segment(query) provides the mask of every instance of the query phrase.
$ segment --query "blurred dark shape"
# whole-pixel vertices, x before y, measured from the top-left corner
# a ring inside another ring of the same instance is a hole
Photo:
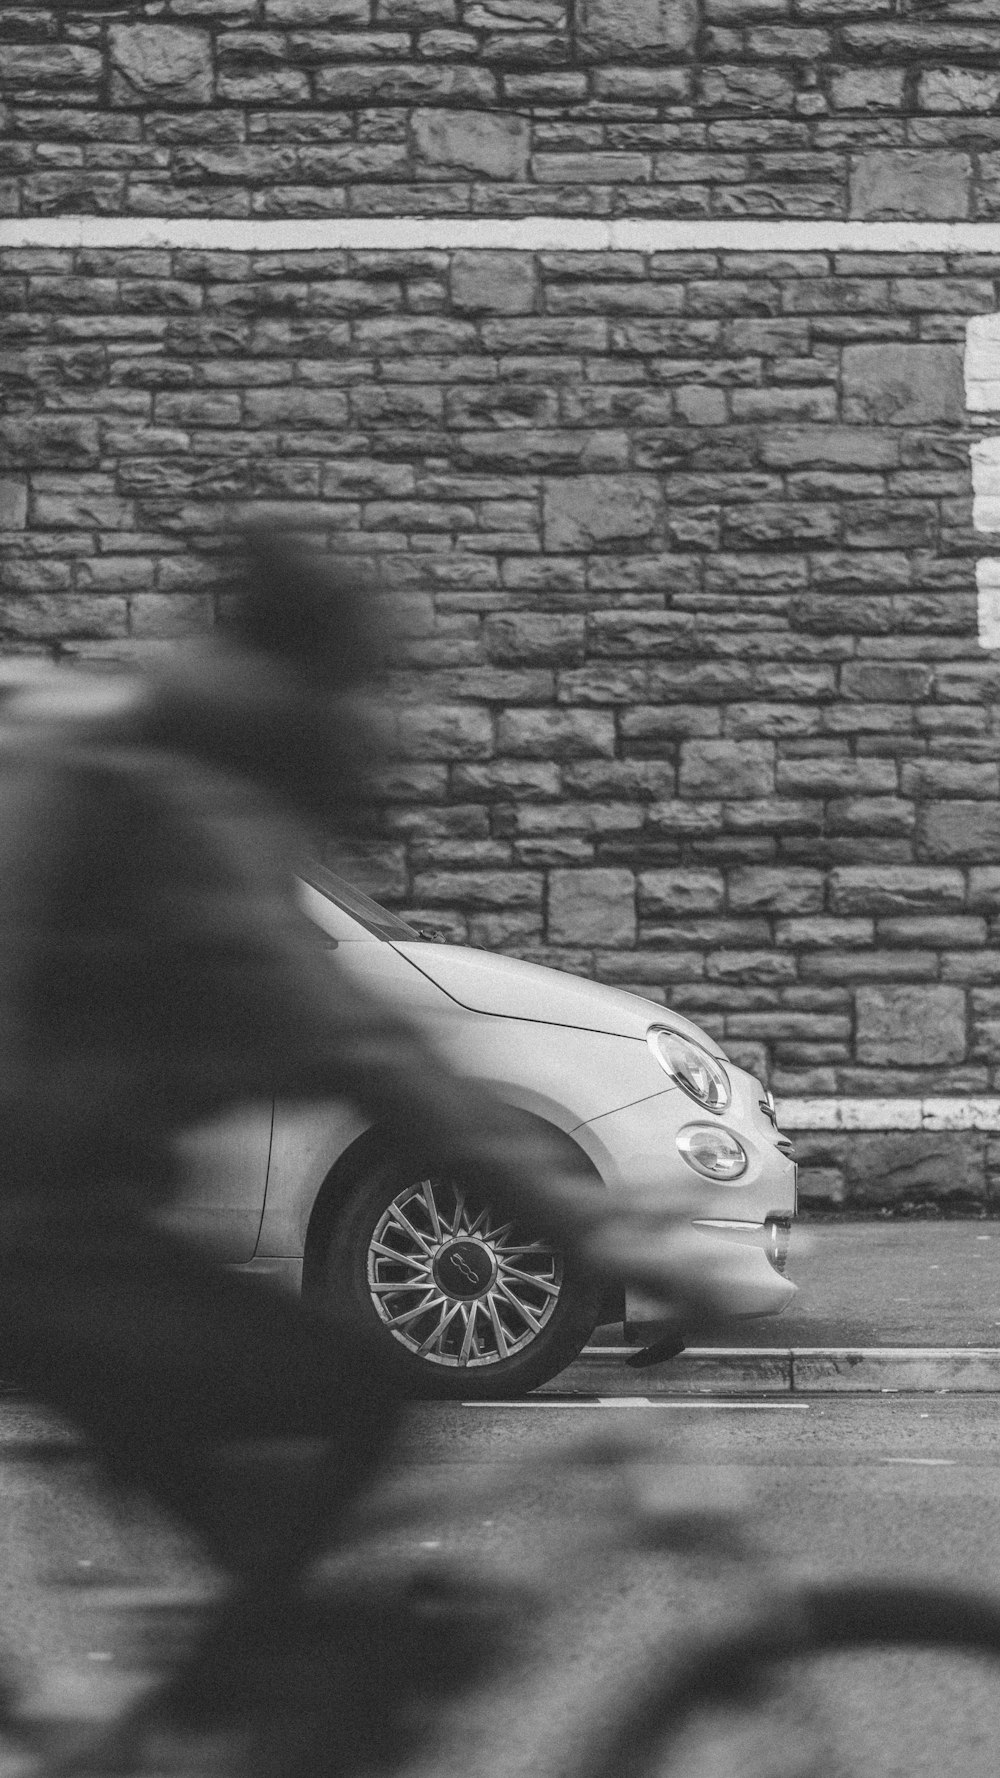
[[[651,1265],[649,1234],[569,1168],[562,1145],[549,1144],[471,1081],[456,1077],[391,1009],[351,985],[298,907],[293,873],[318,828],[361,821],[368,773],[382,755],[378,687],[392,639],[383,597],[363,575],[305,551],[285,534],[251,531],[226,592],[229,629],[160,663],[104,678],[57,670],[0,675],[0,959],[0,1361],[4,1374],[81,1424],[116,1481],[143,1489],[182,1521],[234,1580],[233,1602],[207,1636],[248,1708],[267,1671],[301,1580],[391,1443],[399,1412],[375,1354],[351,1321],[321,1321],[295,1300],[219,1268],[155,1220],[178,1191],[177,1135],[210,1116],[274,1094],[309,1099],[349,1096],[390,1138],[465,1168],[500,1201],[621,1279]],[[298,1440],[296,1460],[265,1469],[219,1467],[218,1440]],[[302,1747],[275,1774],[330,1769]],[[389,1701],[366,1690],[351,1706],[385,1713]],[[317,1704],[316,1735],[329,1720],[329,1703]],[[318,1455],[300,1441],[325,1440]]]
[[[226,622],[215,643],[162,664],[150,674],[143,728],[150,745],[162,744],[260,784],[310,824],[341,830],[366,824],[372,807],[366,786],[385,749],[386,706],[376,696],[391,654],[393,635],[389,594],[372,569],[318,556],[285,533],[257,528],[246,535],[240,568],[222,583],[220,598]]]
[[[386,666],[391,634],[385,607],[386,593],[370,567],[364,574],[354,565],[339,564],[336,574],[288,534],[262,529],[247,533],[247,571],[232,589],[234,610],[227,631],[239,646],[267,657],[275,667],[284,666],[323,693],[336,693],[374,682]]]
[[[375,1356],[348,1319],[334,1326],[260,1283],[222,1271],[155,1220],[179,1189],[175,1137],[207,1117],[275,1093],[312,1099],[348,1095],[389,1133],[475,1166],[498,1187],[537,1202],[546,1157],[484,1092],[452,1075],[397,1016],[341,977],[295,900],[294,869],[318,824],[347,823],[364,803],[362,778],[379,755],[378,726],[366,725],[364,707],[386,659],[387,631],[364,580],[303,551],[286,536],[256,531],[228,593],[230,630],[156,665],[105,677],[57,671],[5,669],[0,719],[0,1130],[6,1162],[0,1196],[0,1360],[4,1373],[84,1427],[114,1481],[143,1489],[182,1521],[235,1581],[233,1603],[207,1634],[220,1659],[228,1647],[234,1687],[249,1702],[277,1648],[276,1633],[308,1565],[335,1532],[339,1511],[366,1483],[393,1436],[398,1411]],[[284,1466],[220,1468],[217,1441],[289,1440],[299,1453]],[[274,1771],[310,1770],[302,1757]],[[367,1691],[365,1709],[388,1709]],[[323,1438],[318,1456],[300,1441]]]

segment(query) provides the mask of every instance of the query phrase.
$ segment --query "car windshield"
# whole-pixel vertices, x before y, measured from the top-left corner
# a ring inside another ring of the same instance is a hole
[[[317,862],[310,860],[299,872],[302,880],[376,937],[389,941],[420,941],[422,934],[398,916],[385,909],[373,899]]]

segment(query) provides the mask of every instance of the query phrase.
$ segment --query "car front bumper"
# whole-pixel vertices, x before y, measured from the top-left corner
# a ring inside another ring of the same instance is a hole
[[[713,1269],[725,1279],[727,1311],[735,1319],[781,1314],[797,1294],[797,1288],[780,1270],[782,1250],[787,1246],[787,1224],[772,1218],[763,1224],[739,1222],[735,1220],[696,1220],[692,1226],[706,1245],[706,1258],[713,1260]],[[661,1301],[634,1290],[626,1292],[625,1338],[647,1344],[665,1335],[675,1324]]]
[[[728,1185],[698,1177],[686,1163],[677,1146],[677,1136],[687,1125],[712,1121],[679,1089],[665,1090],[579,1127],[572,1133],[590,1155],[607,1186],[663,1191],[666,1204],[687,1216],[705,1245],[705,1259],[717,1258],[720,1279],[724,1280],[728,1314],[735,1318],[774,1315],[784,1310],[796,1295],[796,1286],[784,1276],[788,1229],[797,1207],[797,1171],[790,1145],[775,1128],[763,1087],[751,1076],[727,1064],[733,1099],[725,1115],[716,1121],[737,1137],[749,1158],[744,1176]],[[626,1328],[640,1338],[659,1337],[668,1325],[663,1306],[633,1291],[626,1299]]]

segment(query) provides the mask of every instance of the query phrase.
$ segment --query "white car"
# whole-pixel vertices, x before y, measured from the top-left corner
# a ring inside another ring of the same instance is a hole
[[[797,1184],[791,1145],[777,1130],[773,1100],[757,1080],[725,1059],[717,1043],[690,1021],[636,995],[502,955],[436,942],[318,865],[301,879],[302,906],[336,949],[337,966],[399,1007],[458,1071],[474,1076],[520,1112],[556,1131],[608,1191],[630,1184],[657,1188],[680,1204],[698,1201],[693,1223],[732,1281],[733,1316],[778,1314],[796,1293],[783,1273]],[[209,1235],[220,1257],[272,1275],[367,1322],[404,1385],[415,1394],[494,1398],[525,1392],[553,1376],[578,1354],[596,1325],[624,1320],[627,1338],[654,1338],[658,1329],[640,1301],[605,1295],[550,1244],[504,1222],[472,1182],[450,1176],[429,1154],[394,1159],[379,1130],[348,1103],[337,1101],[305,1110],[278,1102],[224,1132],[229,1164],[210,1166],[184,1209],[184,1223]]]

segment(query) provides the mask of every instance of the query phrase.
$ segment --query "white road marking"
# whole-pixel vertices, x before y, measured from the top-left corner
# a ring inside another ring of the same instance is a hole
[[[627,1407],[651,1405],[651,1398],[647,1398],[635,1396],[611,1397],[607,1398],[597,1397],[597,1405],[611,1407]]]
[[[553,1395],[512,1400],[482,1400],[461,1402],[459,1405],[469,1408],[493,1408],[514,1409],[548,1407],[553,1408],[653,1407],[661,1409],[708,1409],[764,1411],[811,1411],[814,1404],[810,1402],[739,1400],[712,1398],[685,1399],[632,1397],[618,1398],[597,1398],[563,1397]]]
[[[878,1460],[886,1464],[921,1466],[956,1466],[958,1460],[940,1458],[899,1456],[901,1457],[883,1457]]]

